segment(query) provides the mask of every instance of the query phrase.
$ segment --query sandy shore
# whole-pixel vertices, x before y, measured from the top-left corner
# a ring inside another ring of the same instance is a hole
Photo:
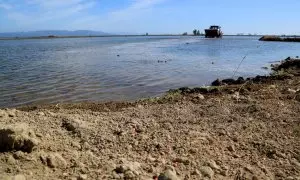
[[[70,179],[74,180],[95,179],[136,179],[147,180],[156,179],[160,180],[207,179],[231,179],[242,180],[279,179],[300,180],[300,74],[299,59],[295,63],[283,63],[271,77],[259,77],[240,83],[220,83],[218,87],[206,89],[202,88],[191,89],[185,88],[171,92],[164,97],[130,102],[110,103],[100,104],[92,103],[51,105],[38,107],[25,107],[17,109],[0,109],[0,179]]]

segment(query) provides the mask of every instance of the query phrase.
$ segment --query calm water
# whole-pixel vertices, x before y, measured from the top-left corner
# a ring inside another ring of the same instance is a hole
[[[192,86],[207,85],[218,77],[224,78],[231,77],[243,57],[247,55],[236,76],[250,76],[269,73],[261,67],[270,65],[270,62],[279,60],[287,57],[300,55],[300,43],[257,42],[257,37],[226,37],[222,39],[205,39],[201,37],[109,37],[107,38],[50,39],[46,40],[34,40],[0,41],[0,107],[8,107],[29,104],[59,103],[64,102],[93,101],[122,100],[129,100],[159,95],[170,89],[185,86]]]

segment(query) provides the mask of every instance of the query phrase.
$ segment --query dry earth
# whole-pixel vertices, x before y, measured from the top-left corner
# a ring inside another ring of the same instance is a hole
[[[297,74],[280,80],[272,78],[267,81],[254,83],[248,82],[241,85],[225,85],[203,94],[193,91],[178,91],[168,94],[164,97],[132,102],[97,104],[93,103],[71,104],[63,104],[35,107],[27,107],[16,109],[0,109],[0,179],[30,180],[47,179],[69,179],[73,180],[98,179],[139,179],[144,180],[223,179],[247,180],[275,179],[300,180],[300,76]]]

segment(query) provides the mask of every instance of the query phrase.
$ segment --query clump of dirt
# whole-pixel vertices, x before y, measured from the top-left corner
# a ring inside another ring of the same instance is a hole
[[[287,78],[261,77],[254,81],[247,81],[242,84],[223,85],[215,87],[183,88],[171,91],[162,97],[142,100],[136,102],[108,103],[93,103],[65,104],[42,106],[33,108],[7,109],[0,110],[1,147],[0,158],[0,179],[22,178],[27,179],[78,179],[82,180],[91,179],[122,179],[163,180],[168,179],[177,180],[190,179],[194,180],[209,179],[261,179],[298,180],[300,175],[300,76],[293,74]],[[294,68],[295,72],[300,69]],[[18,130],[17,126],[23,130]]]
[[[38,142],[35,138],[35,136],[34,132],[30,130],[27,124],[14,124],[6,126],[2,126],[0,129],[0,152],[18,151],[19,150],[21,151],[30,153],[38,144]]]

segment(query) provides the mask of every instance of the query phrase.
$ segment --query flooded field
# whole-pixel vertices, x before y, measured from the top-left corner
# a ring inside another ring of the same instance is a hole
[[[169,89],[185,86],[194,86],[209,85],[214,79],[232,77],[241,60],[246,57],[235,76],[254,76],[260,74],[267,74],[270,70],[261,68],[269,65],[273,62],[287,57],[300,55],[300,43],[259,42],[257,37],[225,37],[221,39],[205,39],[201,37],[171,37],[118,37],[59,39],[0,41],[0,107],[10,107],[28,104],[40,104],[69,102],[92,101],[125,100],[132,100],[160,95]]]

